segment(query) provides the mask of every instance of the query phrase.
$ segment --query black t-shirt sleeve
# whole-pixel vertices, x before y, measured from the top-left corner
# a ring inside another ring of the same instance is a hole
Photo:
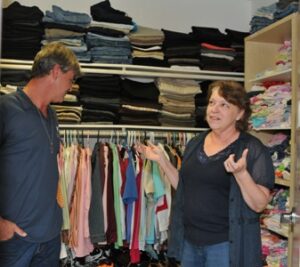
[[[250,159],[254,162],[252,162],[252,169],[248,171],[251,173],[252,177],[256,183],[271,189],[273,188],[274,184],[275,177],[273,163],[269,152],[267,148],[267,147],[260,143],[256,143],[254,147],[255,152],[252,158]],[[251,150],[251,146],[249,149]]]
[[[3,131],[4,133],[4,114],[3,105],[1,99],[1,95],[0,98],[0,148],[3,142],[4,135]]]

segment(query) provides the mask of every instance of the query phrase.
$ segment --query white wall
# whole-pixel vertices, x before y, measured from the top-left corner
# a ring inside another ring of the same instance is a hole
[[[252,1],[248,0],[159,0],[110,0],[111,6],[116,9],[124,11],[133,18],[136,23],[142,25],[155,28],[162,28],[170,30],[185,32],[191,32],[191,26],[196,26],[213,27],[218,28],[222,31],[227,28],[243,31],[249,31],[249,23],[251,19],[252,11]],[[100,2],[103,0],[84,0],[86,1],[74,0],[19,0],[18,2],[25,6],[37,6],[43,11],[52,9],[52,5],[56,5],[66,10],[86,13],[90,14],[90,6]],[[12,3],[12,0],[3,0],[3,6],[5,7]]]

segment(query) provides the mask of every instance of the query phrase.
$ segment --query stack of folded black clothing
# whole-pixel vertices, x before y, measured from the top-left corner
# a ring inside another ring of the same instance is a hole
[[[76,55],[79,61],[88,62],[90,61],[90,56],[87,50],[87,46],[85,42],[85,32],[91,21],[91,18],[88,14],[76,12],[66,11],[59,7],[55,5],[52,6],[52,11],[46,11],[45,15],[43,18],[43,22],[45,29],[45,34],[44,38],[42,42],[44,45],[48,43],[56,41],[62,43],[73,51]]]
[[[142,79],[134,80],[134,78],[123,78],[121,84],[122,82],[122,89],[121,93],[122,97],[122,102],[120,112],[120,123],[123,124],[148,125],[160,125],[158,118],[162,105],[158,103],[159,91],[155,84],[153,79]]]
[[[230,29],[225,29],[225,33],[226,32],[229,39],[230,39],[231,43],[230,47],[235,51],[233,60],[231,62],[232,71],[237,72],[244,72],[244,53],[245,49],[244,44],[244,39],[251,34],[249,33],[251,32],[243,32]]]
[[[162,50],[162,46],[164,39],[164,33],[160,30],[142,26],[138,26],[136,31],[129,33],[129,37],[132,48],[132,52],[133,64],[139,65],[158,66],[168,66],[164,59],[164,54]]]
[[[170,66],[176,65],[179,66],[189,66],[196,67],[199,71],[199,54],[200,48],[195,39],[193,35],[185,33],[178,32],[162,29],[164,33],[165,37],[163,45],[163,50],[167,61]]]
[[[128,33],[134,28],[132,20],[125,12],[112,8],[109,1],[105,0],[90,7],[90,10],[93,21],[87,31],[87,42],[89,50],[91,53],[92,62],[104,63],[125,64],[131,64],[131,49],[129,39],[126,35]]]
[[[18,87],[24,87],[30,79],[31,73],[29,70],[19,70],[5,69],[1,69],[0,78],[1,76],[1,85],[3,86],[10,85]]]
[[[116,75],[102,74],[87,74],[82,77],[80,77],[77,81],[80,87],[80,94],[79,99],[81,104],[83,108],[82,115],[82,122],[99,122],[112,124],[113,123],[117,123],[119,120],[118,113],[120,106],[120,77]]]
[[[204,70],[219,71],[228,71],[228,72],[232,71],[232,67],[231,62],[234,58],[235,54],[235,50],[231,48],[231,40],[227,35],[220,32],[219,29],[215,28],[206,27],[192,26],[192,34],[196,39],[198,44],[201,48],[200,59],[201,63],[200,67]]]
[[[195,95],[195,109],[196,107],[195,113],[196,127],[203,128],[207,128],[209,127],[207,123],[205,118],[207,105],[207,96],[209,84],[213,82],[210,80],[205,80],[200,83],[200,85],[202,92]]]
[[[6,8],[3,8],[2,39],[2,58],[8,58],[19,59],[32,60],[37,52],[40,50],[41,44],[40,44],[44,31],[43,27],[41,23],[43,15],[43,13],[37,6],[29,7],[20,5],[18,2],[14,2]]]

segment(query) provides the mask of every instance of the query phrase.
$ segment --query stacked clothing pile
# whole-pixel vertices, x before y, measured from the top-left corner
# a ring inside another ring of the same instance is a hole
[[[76,12],[66,11],[56,5],[52,5],[52,11],[46,11],[45,15],[43,18],[43,22],[45,29],[45,34],[44,39],[42,42],[44,45],[50,42],[56,41],[64,44],[72,50],[80,61],[90,61],[90,56],[87,50],[87,46],[85,42],[85,32],[91,21],[91,18],[88,14]]]
[[[244,39],[251,34],[248,32],[243,32],[230,29],[226,28],[225,31],[226,32],[231,44],[230,48],[234,50],[234,53],[232,54],[233,58],[234,59],[230,61],[231,67],[231,71],[236,72],[244,72],[244,59],[245,55],[244,50],[245,52],[244,42],[245,44]]]
[[[6,58],[23,59],[32,60],[37,52],[40,50],[42,37],[44,33],[44,29],[41,23],[43,17],[43,13],[39,8],[35,6],[31,7],[21,6],[18,2],[14,2],[6,8],[3,8],[2,39],[2,58]]]
[[[288,242],[286,239],[282,239],[277,235],[275,235],[266,230],[262,230],[262,245],[263,255],[265,258],[266,266],[273,267],[281,266],[282,267],[287,267],[288,265]]]
[[[291,124],[291,84],[288,82],[265,82],[261,86],[266,89],[264,92],[250,98],[251,103],[252,113],[250,120],[252,127],[257,128],[290,128]]]
[[[79,93],[79,88],[78,84],[73,84],[72,87],[69,92],[65,95],[64,100],[62,103],[55,103],[51,105],[55,110],[57,115],[58,121],[61,123],[79,123],[81,122],[82,112],[82,108],[80,104],[78,99]]]
[[[293,13],[298,11],[299,1],[297,0],[279,0],[279,1],[273,4],[259,8],[254,14],[250,22],[251,29],[250,30],[251,33],[254,33],[259,30],[275,22],[276,21],[281,19]]]
[[[153,78],[148,79],[144,78],[133,78],[126,77],[121,81],[122,89],[121,93],[122,97],[122,101],[120,112],[120,123],[123,124],[150,125],[160,125],[158,118],[161,110],[161,105],[158,101],[159,91],[155,83]]]
[[[214,81],[208,80],[204,81],[203,81],[200,83],[201,93],[196,94],[195,97],[195,108],[196,108],[195,113],[195,117],[196,125],[194,126],[201,128],[207,128],[209,127],[205,119],[206,114],[207,102],[207,96],[209,84],[213,82]]]
[[[131,56],[131,48],[128,36],[126,36],[134,27],[131,17],[127,16],[125,12],[112,8],[109,1],[105,0],[90,7],[91,15],[93,20],[87,32],[87,43],[91,56],[93,62],[104,63],[127,64],[131,64],[132,61]]]
[[[221,71],[232,71],[231,62],[234,58],[235,54],[235,50],[231,46],[231,42],[229,38],[226,34],[220,32],[219,29],[206,27],[192,26],[192,35],[197,41],[197,45],[201,47],[200,58],[200,68],[204,70]]]
[[[197,43],[195,38],[191,35],[186,33],[178,32],[162,29],[165,36],[163,47],[164,54],[167,61],[170,66],[193,67],[198,71],[200,63],[199,58],[200,49]]]
[[[200,86],[195,80],[176,79],[168,78],[159,78],[155,81],[160,92],[159,98],[159,102],[163,105],[160,118],[159,119],[161,125],[166,126],[193,127],[195,126],[195,95],[201,91]]]
[[[80,94],[79,98],[80,102],[83,107],[82,118],[82,122],[103,122],[111,124],[113,123],[117,123],[119,119],[118,117],[118,113],[120,106],[120,93],[121,89],[120,84],[120,80],[119,76],[115,75],[103,74],[87,74],[77,80],[80,87]]]
[[[160,30],[142,26],[138,26],[136,31],[129,34],[129,38],[132,48],[132,52],[133,64],[141,65],[160,66],[166,66],[164,59],[164,54],[162,50],[162,46],[164,39],[164,33]]]

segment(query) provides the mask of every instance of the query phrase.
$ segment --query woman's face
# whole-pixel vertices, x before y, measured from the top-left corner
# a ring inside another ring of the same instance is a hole
[[[212,93],[212,94],[209,100],[206,113],[206,118],[209,125],[212,130],[222,130],[220,131],[226,130],[230,128],[235,128],[236,121],[241,119],[243,115],[244,111],[235,105],[230,103],[221,96],[219,94],[218,87],[214,87]]]

